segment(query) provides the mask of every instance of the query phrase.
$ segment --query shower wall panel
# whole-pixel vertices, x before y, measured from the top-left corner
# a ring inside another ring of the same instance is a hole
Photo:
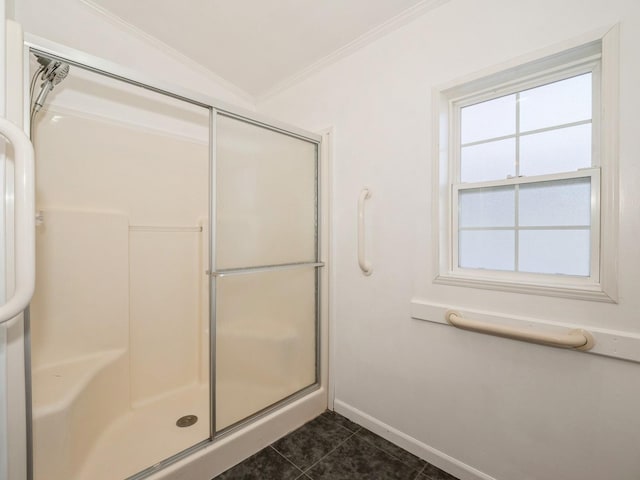
[[[208,216],[208,150],[206,137],[198,142],[188,137],[172,135],[166,130],[156,130],[131,123],[119,121],[51,105],[39,120],[35,138],[38,155],[37,176],[37,207],[127,213],[131,225],[182,225],[189,218],[194,226],[198,219]],[[200,120],[207,122],[206,116]]]
[[[206,352],[201,352],[200,307],[200,282],[207,283],[201,258],[198,257],[199,245],[203,240],[201,231],[195,229],[191,231],[130,231],[130,282],[131,304],[130,309],[132,402],[136,404],[199,381],[199,360]]]
[[[63,237],[54,243],[43,243],[38,252],[40,287],[34,299],[34,316],[48,320],[34,324],[34,350],[37,358],[45,354],[46,363],[77,354],[69,345],[76,343],[86,351],[103,348],[108,339],[121,329],[120,341],[107,343],[109,347],[129,348],[131,358],[132,402],[140,402],[198,381],[203,315],[200,299],[202,283],[207,283],[205,258],[201,257],[202,223],[207,218],[208,180],[208,145],[52,106],[39,123],[36,139],[39,156],[37,184],[37,209],[44,210],[43,223],[38,229],[41,238],[49,227],[47,217],[71,211],[76,215],[60,233]],[[113,219],[120,219],[119,244],[114,237]],[[61,281],[60,270],[74,277],[74,282]],[[127,291],[111,296],[111,283]],[[68,289],[55,295],[42,295],[53,289]],[[50,323],[64,317],[62,329]],[[48,298],[54,298],[57,304],[43,304]],[[103,331],[91,328],[92,323],[98,324]],[[116,246],[123,252],[114,258]],[[46,278],[55,263],[59,267]],[[87,336],[73,334],[87,330]],[[86,291],[86,300],[78,294]]]
[[[128,323],[128,263],[129,259],[128,236],[128,217],[123,214],[93,211],[42,208],[40,214],[43,223],[36,228],[37,272],[36,293],[31,304],[32,328],[32,367],[35,371],[43,367],[114,349],[123,350],[127,349],[129,332]]]
[[[36,480],[127,478],[209,437],[208,252],[209,166],[208,136],[199,139],[174,133],[187,131],[179,120],[173,130],[170,116],[181,106],[167,106],[167,101],[152,102],[147,91],[138,99],[130,93],[123,98],[139,109],[148,109],[139,116],[145,125],[138,124],[136,114],[115,119],[113,107],[101,116],[105,99],[88,96],[87,111],[80,112],[54,103],[49,105],[38,115],[34,138],[37,155],[36,204],[40,220],[37,230],[37,285],[31,311],[33,365],[34,459]],[[196,123],[189,133],[207,132],[208,111],[188,105],[185,117]],[[110,93],[86,79],[69,84],[80,96],[98,90],[116,99],[117,87]],[[175,425],[178,417],[196,414],[200,421],[186,432]],[[102,465],[116,463],[117,467],[105,471]],[[52,439],[66,439],[52,447]],[[159,128],[149,127],[156,120]],[[136,450],[135,457],[125,454]]]

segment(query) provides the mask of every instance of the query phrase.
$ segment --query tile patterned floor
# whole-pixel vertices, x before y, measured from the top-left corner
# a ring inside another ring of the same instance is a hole
[[[213,480],[459,480],[454,477],[334,412],[326,412],[232,468],[218,476]]]

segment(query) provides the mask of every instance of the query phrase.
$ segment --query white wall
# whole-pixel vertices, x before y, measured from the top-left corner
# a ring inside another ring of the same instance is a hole
[[[179,54],[169,47],[151,39],[146,35],[113,17],[104,14],[80,0],[62,0],[53,2],[45,0],[16,0],[14,2],[15,19],[22,24],[25,32],[68,46],[136,70],[165,83],[175,84],[248,109],[254,109],[251,98],[241,90],[202,67]]]
[[[333,298],[335,334],[335,396],[338,410],[396,431],[395,439],[464,478],[594,480],[602,478],[636,480],[640,474],[640,415],[640,364],[464,332],[450,327],[410,319],[410,298],[511,315],[520,315],[640,333],[639,312],[640,262],[636,244],[640,229],[638,178],[640,170],[636,112],[640,107],[640,2],[634,0],[541,0],[534,2],[505,0],[454,0],[259,105],[262,112],[311,130],[335,125],[335,154],[333,162]],[[619,305],[437,285],[433,284],[431,186],[432,156],[431,91],[433,87],[617,22],[621,22],[620,217]],[[368,206],[374,275],[364,278],[356,264],[356,202],[361,187],[368,186],[374,192]]]

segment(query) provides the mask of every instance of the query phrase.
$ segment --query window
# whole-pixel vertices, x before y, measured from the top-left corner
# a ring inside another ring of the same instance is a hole
[[[438,283],[610,301],[614,282],[609,281],[615,256],[613,249],[614,219],[606,220],[607,212],[615,212],[615,205],[604,203],[604,192],[610,199],[615,183],[615,158],[603,130],[613,123],[603,112],[614,112],[614,105],[603,106],[610,96],[603,87],[603,40],[588,44],[494,73],[438,91],[439,139],[438,205],[440,218]]]

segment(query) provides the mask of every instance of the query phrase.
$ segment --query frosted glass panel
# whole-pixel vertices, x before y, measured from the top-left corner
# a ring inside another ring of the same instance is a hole
[[[522,132],[591,119],[592,117],[592,74],[588,73],[521,92],[519,101],[520,111],[520,128]]]
[[[472,231],[459,231],[459,267],[464,268],[503,270],[514,271],[515,251],[514,231],[510,230],[472,230]]]
[[[519,232],[519,270],[524,272],[586,276],[590,276],[590,230],[525,230]]]
[[[519,218],[521,226],[590,226],[591,204],[591,192],[590,177],[558,181],[526,184],[520,186],[519,201]]]
[[[461,148],[461,182],[474,182],[504,179],[509,175],[515,175],[515,138],[496,141]]]
[[[217,413],[216,430],[220,430],[239,421],[310,385],[315,382],[316,272],[314,268],[305,269],[277,271],[222,277],[217,281],[216,380],[216,399]]]
[[[516,126],[516,106],[515,95],[510,95],[466,107],[461,109],[461,143],[464,144],[477,141],[515,134]]]
[[[502,227],[509,226],[513,227],[515,223],[515,198],[513,185],[505,187],[486,188],[463,190],[459,191],[459,227]]]
[[[217,269],[315,261],[316,149],[315,144],[224,116],[217,116],[217,224],[216,231]]]
[[[520,174],[527,176],[573,171],[578,169],[592,167],[592,140],[591,136],[592,124],[586,124],[577,126],[549,131],[520,137]]]

